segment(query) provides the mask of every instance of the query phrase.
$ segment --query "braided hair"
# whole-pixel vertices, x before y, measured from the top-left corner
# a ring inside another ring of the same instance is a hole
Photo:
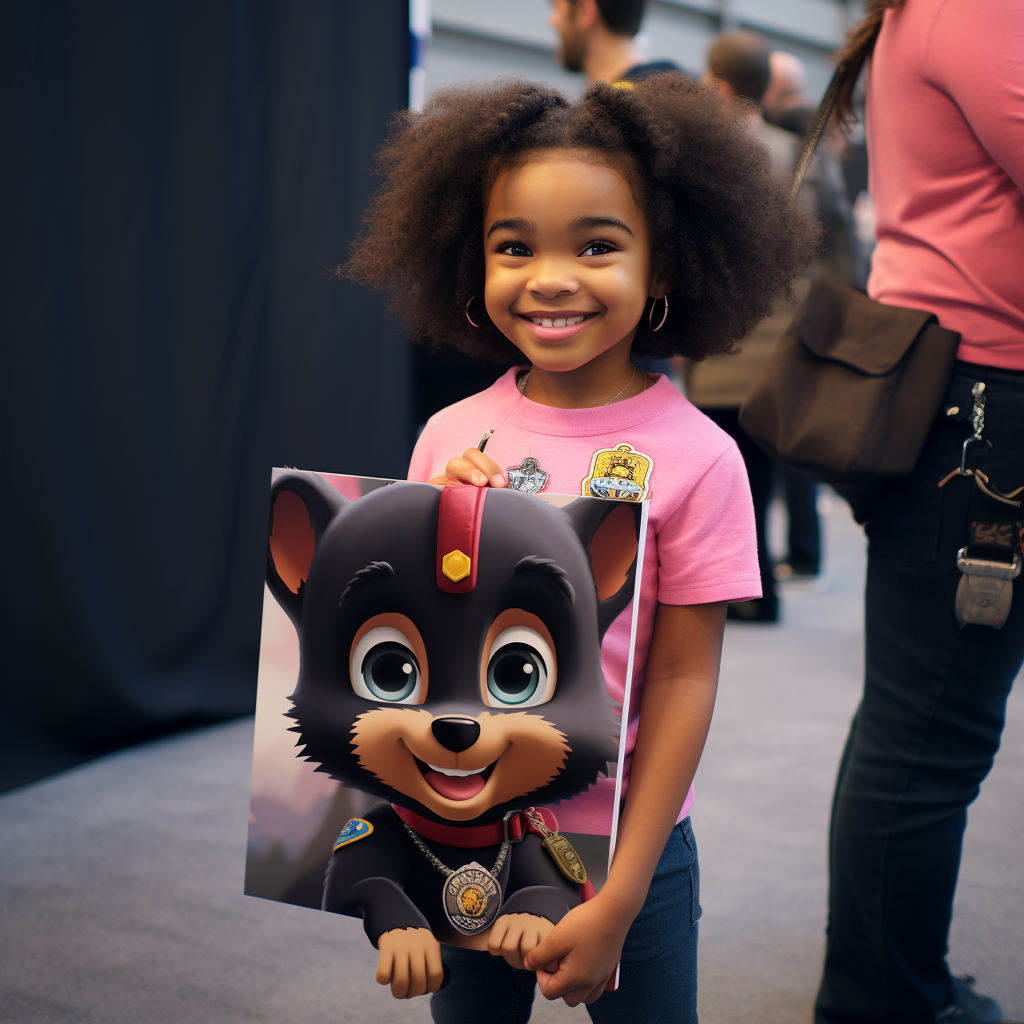
[[[554,149],[598,152],[624,171],[650,227],[652,266],[672,283],[670,316],[657,334],[642,322],[633,341],[633,352],[658,358],[678,353],[696,359],[727,350],[772,309],[773,302],[818,251],[818,228],[792,201],[784,184],[774,178],[769,154],[748,129],[748,115],[725,103],[717,92],[680,74],[667,73],[638,82],[631,90],[598,81],[576,105],[550,87],[519,80],[440,91],[421,113],[401,112],[378,158],[384,185],[373,197],[363,232],[339,273],[374,288],[391,289],[390,311],[402,319],[413,338],[434,348],[450,344],[468,353],[512,365],[522,356],[485,316],[474,329],[462,312],[484,286],[483,216],[492,183],[500,170],[528,160],[531,153]]]

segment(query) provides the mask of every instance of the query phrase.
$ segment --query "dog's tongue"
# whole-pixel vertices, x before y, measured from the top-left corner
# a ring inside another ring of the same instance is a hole
[[[449,776],[433,771],[424,772],[425,781],[440,795],[450,800],[468,800],[481,791],[485,785],[485,781],[479,773],[463,777]]]

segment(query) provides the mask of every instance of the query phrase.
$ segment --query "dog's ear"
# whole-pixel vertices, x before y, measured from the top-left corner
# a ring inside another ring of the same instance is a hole
[[[277,478],[272,487],[266,570],[266,581],[275,598],[297,627],[300,623],[304,586],[316,547],[325,529],[347,502],[337,490],[319,476],[311,473],[290,473]]]
[[[642,509],[639,503],[586,498],[580,498],[564,507],[563,511],[568,515],[578,536],[588,552],[597,593],[599,632],[602,637],[610,624],[627,605],[633,595]]]

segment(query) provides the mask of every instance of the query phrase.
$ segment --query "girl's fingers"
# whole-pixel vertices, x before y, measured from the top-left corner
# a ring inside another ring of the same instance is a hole
[[[450,459],[445,468],[445,476],[453,482],[478,486],[486,486],[488,482],[486,474],[477,467],[469,460],[464,457]]]
[[[560,966],[554,973],[537,972],[537,982],[545,998],[552,1000],[560,997],[565,998],[567,1002],[576,992],[566,970]],[[580,998],[586,992],[579,992]],[[576,1005],[574,1002],[568,1005]]]
[[[505,486],[505,478],[500,467],[487,455],[475,448],[470,448],[463,453],[463,457],[478,471],[482,473],[491,486],[500,487]]]
[[[439,484],[467,484],[477,486],[487,486],[502,487],[506,486],[505,476],[495,462],[476,448],[466,449],[463,455],[449,460],[443,476],[431,478],[429,482]]]
[[[568,953],[571,947],[564,941],[560,941],[553,930],[528,954],[526,968],[532,971],[544,970],[550,973],[557,969],[559,960]]]
[[[607,980],[606,980],[592,990],[583,1001],[588,1004],[595,1002],[606,990]]]
[[[563,984],[560,988],[556,986],[549,987],[548,991],[544,993],[549,999],[558,999],[560,996],[566,1007],[578,1007],[584,1001],[586,996],[590,994],[590,986],[583,988],[571,988],[566,990]]]

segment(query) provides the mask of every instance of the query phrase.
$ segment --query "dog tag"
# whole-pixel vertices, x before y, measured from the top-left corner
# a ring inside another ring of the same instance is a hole
[[[547,827],[539,815],[526,813],[532,829],[542,836],[542,846],[552,858],[559,869],[567,879],[578,885],[583,885],[587,879],[586,869],[570,842],[563,836]]]
[[[561,872],[571,881],[578,885],[582,885],[586,882],[587,876],[586,870],[576,851],[565,837],[555,832],[543,839],[542,845],[552,857]]]

